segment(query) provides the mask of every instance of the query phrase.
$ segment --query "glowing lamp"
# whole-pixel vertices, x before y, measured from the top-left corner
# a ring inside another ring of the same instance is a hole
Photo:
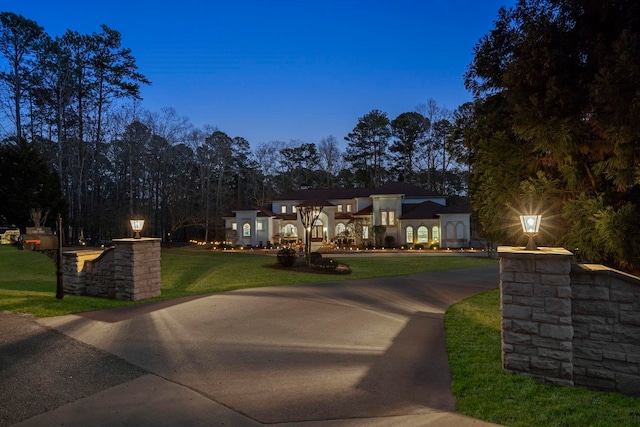
[[[141,239],[140,233],[143,229],[145,220],[143,219],[131,219],[130,222],[132,230],[135,232],[134,239]]]
[[[528,236],[528,243],[524,250],[538,250],[534,240],[534,236],[538,235],[541,219],[541,215],[521,215],[520,218],[524,234]]]

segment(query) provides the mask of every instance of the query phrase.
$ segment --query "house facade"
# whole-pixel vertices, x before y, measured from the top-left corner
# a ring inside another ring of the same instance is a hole
[[[445,195],[423,189],[405,182],[394,182],[372,189],[305,189],[292,192],[272,201],[270,207],[247,207],[233,211],[233,215],[224,218],[228,239],[237,245],[254,246],[302,243],[306,237],[298,209],[311,201],[318,205],[320,213],[311,228],[312,245],[316,248],[328,243],[351,244],[362,246],[406,245],[412,247],[419,244],[424,247],[457,248],[468,247],[470,238],[470,213],[448,208]]]

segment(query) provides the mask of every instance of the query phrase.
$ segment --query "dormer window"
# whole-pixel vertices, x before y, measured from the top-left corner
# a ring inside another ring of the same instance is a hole
[[[281,208],[281,212],[282,214],[286,214],[287,212],[287,207],[286,205],[282,205]]]

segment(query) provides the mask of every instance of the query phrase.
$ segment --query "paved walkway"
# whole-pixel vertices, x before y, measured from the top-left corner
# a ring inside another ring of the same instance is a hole
[[[263,425],[325,427],[342,426],[479,426],[488,424],[455,413],[455,402],[450,389],[451,378],[444,344],[443,313],[450,304],[498,285],[498,266],[453,271],[303,286],[250,289],[185,300],[101,311],[78,315],[39,319],[38,334],[53,334],[99,356],[75,361],[73,354],[65,357],[74,361],[74,368],[65,370],[65,376],[91,371],[86,381],[120,372],[120,381],[117,385],[100,383],[99,390],[87,389],[83,397],[71,396],[66,404],[51,404],[35,411],[29,407],[18,426],[176,426],[258,426]],[[28,371],[30,367],[14,360],[13,373]],[[49,385],[55,391],[55,375]]]

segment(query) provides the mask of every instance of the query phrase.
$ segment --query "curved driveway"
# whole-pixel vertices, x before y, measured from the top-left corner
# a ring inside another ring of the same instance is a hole
[[[167,302],[77,315],[43,319],[39,322],[78,340],[117,356],[146,370],[149,374],[81,402],[75,402],[48,414],[48,421],[89,421],[98,416],[98,398],[105,417],[112,417],[115,425],[134,421],[143,416],[152,426],[154,417],[170,425],[172,417],[180,421],[192,416],[191,425],[198,425],[198,411],[202,412],[201,425],[209,425],[205,420],[218,415],[229,425],[254,425],[325,420],[330,425],[344,425],[361,420],[367,425],[383,425],[382,420],[396,420],[390,425],[424,425],[447,412],[455,412],[455,402],[450,389],[451,378],[444,343],[443,314],[448,306],[469,296],[498,286],[498,266],[491,266],[406,276],[299,286],[249,289],[189,299],[173,305]],[[121,399],[108,412],[103,403],[117,400]],[[142,400],[146,404],[145,415],[139,413]],[[129,418],[117,420],[117,411]]]

